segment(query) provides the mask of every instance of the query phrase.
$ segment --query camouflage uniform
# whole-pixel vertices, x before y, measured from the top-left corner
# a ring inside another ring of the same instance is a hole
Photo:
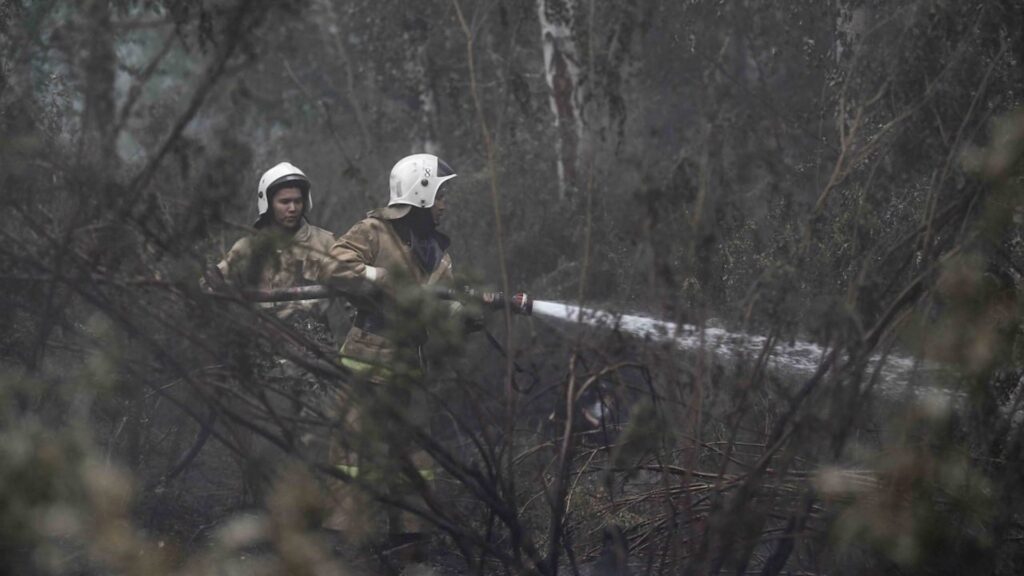
[[[316,283],[330,259],[328,253],[334,241],[334,237],[330,232],[304,222],[292,237],[287,237],[267,231],[244,237],[237,241],[217,266],[227,283],[237,287],[264,289],[288,288]],[[278,318],[285,320],[299,312],[316,319],[325,319],[329,301],[320,299],[285,302],[260,303],[261,307],[273,312]]]
[[[314,284],[330,259],[328,252],[335,239],[331,233],[303,221],[294,235],[284,235],[267,228],[238,240],[217,265],[226,283],[237,288],[266,289],[286,288]],[[322,393],[315,378],[296,364],[278,355],[278,350],[262,345],[248,348],[247,356],[252,376],[262,386],[248,389],[262,395],[263,386],[279,391],[264,396],[276,413],[299,417],[303,412],[303,403],[323,404]],[[271,313],[309,340],[333,349],[335,345],[326,315],[331,300],[315,299],[295,301],[258,303],[261,308]],[[279,460],[276,449],[247,433],[240,440],[250,452],[250,457],[243,462],[245,481],[252,496],[260,498]],[[309,441],[314,436],[293,423],[287,433],[300,440],[296,447],[304,452],[326,450]]]

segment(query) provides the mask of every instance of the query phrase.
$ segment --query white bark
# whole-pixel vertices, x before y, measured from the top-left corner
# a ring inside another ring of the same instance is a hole
[[[838,12],[836,20],[836,33],[835,54],[836,62],[840,63],[846,58],[863,36],[867,29],[868,17],[868,10],[866,6],[862,5],[852,8],[847,0],[838,0]]]
[[[869,10],[864,4],[852,5],[851,0],[837,0],[837,6],[835,36],[835,61],[840,70],[841,74],[845,75],[851,72],[854,53],[867,31],[869,20]],[[845,94],[843,100],[844,105],[838,109],[836,118],[838,130],[841,138],[848,133],[854,122],[856,115],[855,109],[857,104],[852,94]]]
[[[430,79],[430,73],[427,47],[424,41],[419,43],[410,38],[409,51],[409,57],[406,61],[406,73],[415,91],[418,104],[416,129],[413,135],[411,153],[418,153],[441,154],[441,146],[437,136],[437,100]]]
[[[545,76],[550,93],[549,100],[557,136],[556,145],[560,198],[564,200],[576,190],[579,184],[578,166],[580,144],[584,135],[581,107],[583,97],[580,81],[579,56],[573,34],[572,26],[577,7],[576,0],[537,0],[545,69]]]

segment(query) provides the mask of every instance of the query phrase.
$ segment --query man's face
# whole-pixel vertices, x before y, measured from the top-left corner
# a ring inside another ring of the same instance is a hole
[[[439,190],[435,198],[434,204],[430,209],[433,220],[435,226],[439,226],[444,215],[447,209],[447,206],[444,191]]]
[[[273,197],[272,203],[273,217],[275,224],[287,230],[295,230],[299,225],[304,209],[304,202],[302,190],[297,187],[287,187],[279,190]]]

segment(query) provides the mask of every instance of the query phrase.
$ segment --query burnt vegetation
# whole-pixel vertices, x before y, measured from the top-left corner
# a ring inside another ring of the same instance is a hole
[[[1024,375],[1019,301],[1024,281],[1022,155],[1024,151],[1024,6],[1013,0],[810,0],[787,2],[508,0],[334,2],[326,0],[6,0],[0,3],[0,521],[0,574],[324,574],[401,572],[403,543],[380,542],[381,520],[402,512],[429,533],[427,567],[444,574],[1016,574],[1024,570]],[[301,165],[313,182],[312,223],[339,234],[386,199],[388,169],[412,151],[435,151],[459,171],[446,229],[463,283],[697,326],[696,348],[610,326],[492,313],[486,334],[465,335],[422,293],[400,297],[404,330],[430,332],[431,371],[395,395],[357,377],[335,360],[348,320],[339,302],[331,317],[336,340],[295,329],[231,292],[210,296],[196,281],[253,223],[257,174],[282,159]],[[810,372],[780,371],[775,359],[799,339],[819,345]],[[353,474],[337,457],[389,445],[377,474]],[[763,336],[742,354],[719,354],[711,336],[722,329]],[[879,359],[898,358],[907,368],[895,379]]]

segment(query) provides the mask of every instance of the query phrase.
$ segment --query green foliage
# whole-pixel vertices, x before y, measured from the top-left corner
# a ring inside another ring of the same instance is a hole
[[[950,427],[950,407],[946,399],[927,399],[894,421],[885,450],[863,463],[860,470],[827,469],[820,471],[814,484],[826,502],[836,502],[840,511],[832,530],[840,546],[846,547],[867,545],[875,547],[889,559],[903,568],[928,573],[953,571],[993,553],[994,542],[991,525],[997,505],[991,486],[982,471],[955,442],[942,441]]]

